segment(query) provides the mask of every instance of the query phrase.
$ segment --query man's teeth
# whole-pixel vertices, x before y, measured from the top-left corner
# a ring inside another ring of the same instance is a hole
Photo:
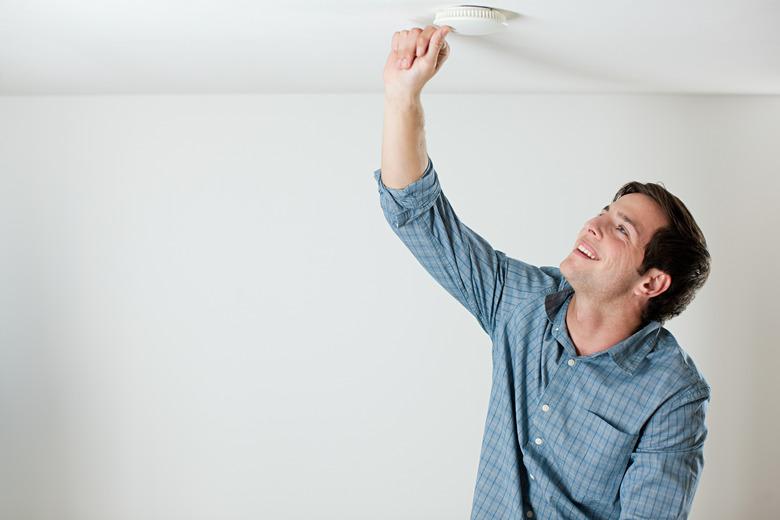
[[[582,252],[588,256],[592,259],[596,259],[595,255],[589,250],[582,245],[578,245],[578,250]]]

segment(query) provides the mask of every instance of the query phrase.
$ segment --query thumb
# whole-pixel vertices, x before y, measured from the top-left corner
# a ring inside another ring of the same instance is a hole
[[[451,49],[445,39],[446,35],[452,30],[449,26],[444,26],[436,31],[431,38],[427,51],[423,59],[430,66],[436,71],[442,65],[449,55]]]

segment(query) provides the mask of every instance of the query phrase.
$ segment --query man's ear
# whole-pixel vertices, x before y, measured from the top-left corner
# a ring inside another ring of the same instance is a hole
[[[671,276],[665,272],[655,268],[651,268],[643,275],[639,286],[635,289],[635,293],[649,299],[658,296],[667,290],[671,284]]]

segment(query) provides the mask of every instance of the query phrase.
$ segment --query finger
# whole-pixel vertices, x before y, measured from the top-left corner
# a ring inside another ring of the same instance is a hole
[[[398,68],[404,68],[404,65],[402,63],[403,59],[403,55],[404,43],[407,37],[409,30],[401,30],[396,33],[394,41],[394,45],[393,54]]]
[[[400,51],[402,63],[402,68],[409,68],[414,60],[416,51],[416,44],[418,36],[423,31],[418,26],[406,32],[400,44]]]
[[[435,33],[439,26],[433,25],[428,25],[422,32],[418,37],[417,42],[416,57],[420,57],[426,54],[428,46],[431,36]]]

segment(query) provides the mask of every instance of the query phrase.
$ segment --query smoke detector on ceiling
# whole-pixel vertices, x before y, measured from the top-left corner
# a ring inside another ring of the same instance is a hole
[[[501,10],[487,7],[470,5],[464,5],[445,8],[437,11],[433,24],[441,26],[446,25],[451,26],[455,32],[464,35],[484,35],[498,32],[508,25],[506,20],[507,18]]]

